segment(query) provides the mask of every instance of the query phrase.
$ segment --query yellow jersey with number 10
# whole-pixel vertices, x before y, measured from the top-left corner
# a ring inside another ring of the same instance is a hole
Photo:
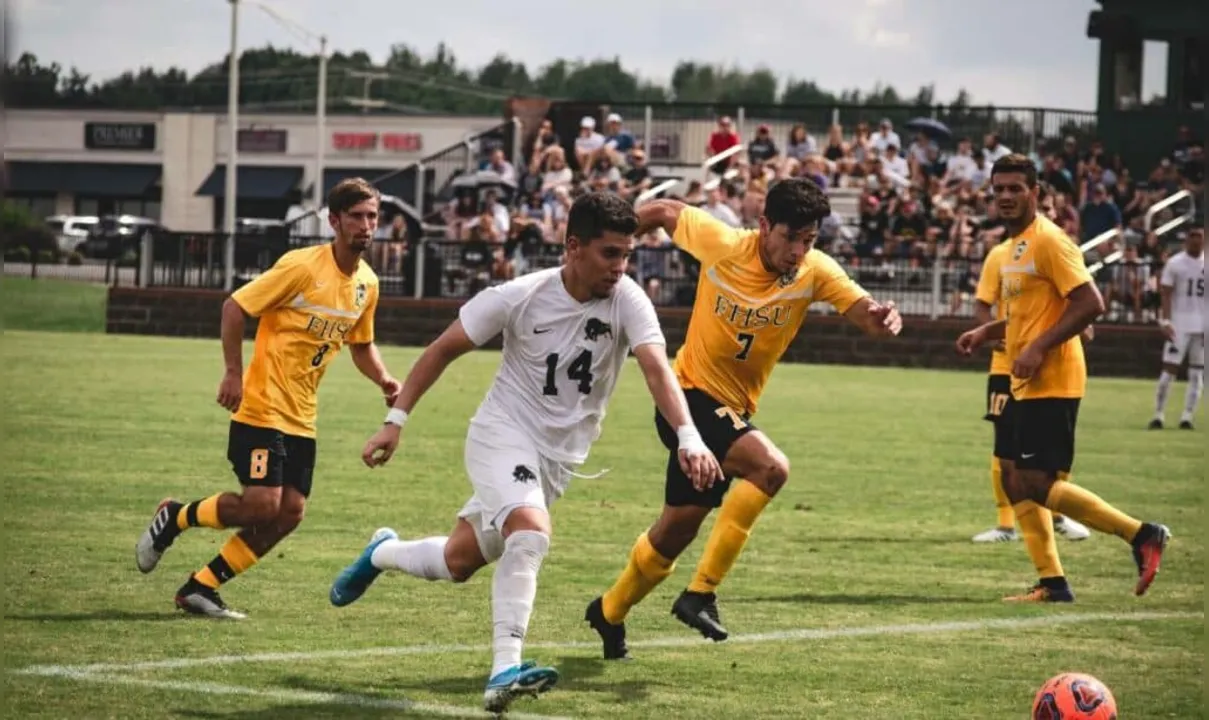
[[[249,315],[259,318],[252,359],[244,374],[242,403],[231,419],[253,426],[272,428],[289,435],[314,437],[317,408],[317,388],[329,364],[345,343],[361,344],[374,342],[374,316],[379,292],[377,275],[361,260],[352,275],[345,275],[336,264],[330,243],[287,252],[270,269],[233,293],[231,298]]]
[[[976,299],[994,308],[994,320],[1004,319],[1006,305],[1000,298],[1001,269],[1011,250],[1012,243],[1010,238],[991,248],[984,259],[980,276],[975,295]],[[993,375],[1010,375],[1012,364],[1007,358],[1004,343],[997,343],[992,349],[992,355],[989,373]]]
[[[868,294],[848,276],[833,258],[818,250],[811,250],[796,271],[783,277],[772,274],[764,267],[758,251],[759,231],[734,229],[699,208],[687,207],[681,211],[672,241],[699,261],[701,266],[695,300],[684,344],[677,353],[673,366],[682,387],[700,389],[738,413],[753,414],[770,374],[798,332],[813,301],[830,303],[841,314]]]

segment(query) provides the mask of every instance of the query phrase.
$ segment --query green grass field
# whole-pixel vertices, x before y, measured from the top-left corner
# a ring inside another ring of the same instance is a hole
[[[0,329],[13,330],[40,330],[66,332],[104,332],[107,288],[102,284],[50,279],[33,279],[26,277],[5,276],[0,281],[0,305],[2,309]]]
[[[518,701],[517,716],[641,718],[1023,718],[1040,683],[1062,670],[1092,672],[1114,689],[1124,719],[1202,717],[1204,663],[1204,433],[1143,431],[1153,397],[1149,382],[1093,379],[1081,417],[1076,479],[1135,515],[1168,523],[1175,535],[1161,574],[1147,598],[1132,597],[1135,570],[1126,544],[1107,535],[1060,547],[1079,602],[1069,607],[1008,606],[999,600],[1034,579],[1021,543],[979,547],[967,539],[995,521],[988,476],[990,427],[980,420],[984,380],[979,374],[786,365],[778,369],[755,422],[780,443],[794,464],[789,484],[761,520],[738,566],[721,589],[721,611],[733,639],[715,646],[695,637],[669,615],[670,603],[689,578],[705,535],[682,559],[675,575],[630,615],[636,662],[606,665],[582,617],[584,605],[612,582],[634,539],[661,507],[664,454],[652,429],[650,402],[635,367],[628,367],[586,471],[614,468],[600,480],[577,480],[554,509],[554,544],[542,575],[526,656],[559,666],[564,682],[540,701]],[[4,428],[4,694],[9,717],[266,719],[314,717],[475,716],[490,659],[490,570],[462,586],[385,576],[358,604],[338,610],[327,603],[328,584],[378,526],[389,524],[406,536],[445,533],[470,490],[461,468],[464,427],[490,380],[499,356],[480,352],[457,362],[413,416],[400,453],[389,467],[370,472],[359,464],[360,445],[382,420],[381,398],[341,357],[321,390],[320,458],[308,517],[296,534],[223,592],[230,605],[251,614],[243,623],[191,619],[173,611],[172,594],[188,573],[212,558],[225,535],[205,529],[187,532],[149,577],[134,568],[133,545],[161,497],[191,499],[236,486],[225,460],[226,416],[212,401],[222,365],[216,341],[8,331],[0,349],[6,370]],[[417,351],[387,347],[385,357],[403,375]]]

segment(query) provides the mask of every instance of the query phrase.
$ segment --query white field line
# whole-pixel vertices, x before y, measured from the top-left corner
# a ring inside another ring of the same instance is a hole
[[[752,634],[731,635],[725,644],[752,644],[776,642],[810,641],[875,636],[920,635],[1051,626],[1099,622],[1138,622],[1205,618],[1203,612],[1143,612],[1129,613],[1072,613],[1023,618],[988,618],[965,621],[787,630]],[[490,644],[422,645],[300,652],[284,652],[169,659],[119,664],[107,663],[80,665],[33,665],[14,672],[47,676],[89,673],[123,673],[264,662],[299,662],[397,656],[434,655],[460,653],[489,653]],[[687,634],[678,636],[628,642],[630,647],[667,648],[713,644],[702,638]],[[599,648],[599,642],[571,641],[526,644],[526,650]]]
[[[394,710],[455,718],[491,718],[496,716],[481,710],[450,705],[351,694],[282,689],[265,689],[213,683],[146,679],[117,674],[71,671],[65,670],[57,673],[27,673],[102,684],[130,686],[178,692],[196,693],[215,696],[230,695],[264,698],[284,703],[328,705]],[[510,712],[507,717],[531,720],[565,720],[559,717]]]

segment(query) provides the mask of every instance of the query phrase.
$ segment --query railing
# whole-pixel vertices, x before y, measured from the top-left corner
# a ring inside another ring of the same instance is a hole
[[[1187,190],[1180,190],[1150,207],[1144,217],[1144,226],[1147,232],[1151,231],[1153,220],[1161,212],[1185,199],[1189,201],[1189,209],[1182,215],[1178,216],[1167,222],[1154,231],[1157,235],[1161,236],[1187,222],[1191,222],[1195,216],[1196,209],[1195,196]]]
[[[384,297],[442,298],[465,299],[482,289],[513,276],[559,264],[562,259],[562,244],[548,243],[532,246],[478,244],[429,235],[416,242],[394,244],[384,254],[372,254]],[[836,254],[846,271],[880,300],[894,300],[903,314],[923,318],[972,318],[972,302],[982,261],[962,258],[891,258]],[[137,281],[141,286],[211,288],[223,288],[223,233],[165,233],[155,237],[151,249],[152,257],[138,256],[146,267]],[[659,306],[691,307],[695,297],[698,263],[672,245],[637,247],[628,270]],[[254,278],[289,249],[326,241],[322,238],[243,235],[236,237],[234,279],[237,287]],[[830,307],[816,303],[811,312],[831,313]]]

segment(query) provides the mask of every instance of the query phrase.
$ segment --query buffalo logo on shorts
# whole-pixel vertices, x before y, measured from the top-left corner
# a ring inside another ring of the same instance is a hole
[[[363,305],[366,299],[367,293],[367,287],[365,283],[358,283],[356,287],[354,300],[356,308],[360,309]]]
[[[519,483],[531,483],[536,482],[537,476],[531,469],[523,465],[517,465],[514,469],[512,475],[514,482]]]
[[[1167,353],[1174,356],[1179,355],[1179,349],[1176,345],[1169,343],[1168,346]]]
[[[1027,241],[1021,240],[1014,248],[1012,258],[1013,261],[1018,261],[1023,255],[1027,249]]]
[[[613,337],[611,325],[596,318],[589,318],[585,325],[585,336],[587,340],[594,341],[603,336]]]

